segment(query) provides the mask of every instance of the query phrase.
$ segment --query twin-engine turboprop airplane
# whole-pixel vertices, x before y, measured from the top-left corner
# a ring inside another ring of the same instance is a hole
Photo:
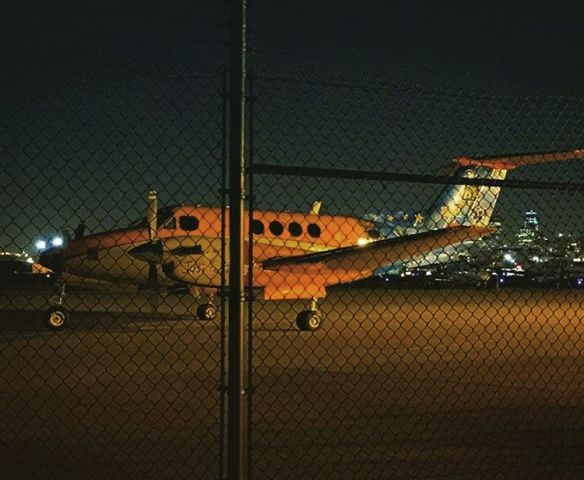
[[[461,157],[454,160],[455,170],[451,184],[447,185],[430,209],[408,218],[381,218],[377,213],[360,218],[319,214],[320,203],[316,202],[309,213],[254,210],[251,222],[244,223],[244,238],[248,238],[251,229],[251,258],[244,258],[245,268],[253,271],[247,287],[263,289],[264,298],[269,300],[305,299],[310,301],[308,308],[297,315],[296,322],[301,330],[317,330],[322,318],[317,306],[317,300],[326,296],[326,287],[369,277],[379,270],[466,242],[475,240],[494,230],[488,226],[501,188],[497,186],[465,183],[465,179],[503,180],[508,170],[521,166],[584,157],[584,150],[491,157]],[[222,236],[229,237],[228,209],[222,216],[222,208],[186,205],[158,209],[156,195],[151,191],[147,218],[127,228],[84,236],[81,231],[64,246],[47,250],[41,254],[40,263],[53,270],[101,280],[160,286],[182,285],[202,288],[210,298],[196,310],[200,319],[214,319],[217,310],[212,297],[224,285],[230,258],[222,257]],[[59,303],[46,311],[46,323],[52,329],[62,328],[68,319],[61,295]],[[244,252],[250,252],[248,243]]]

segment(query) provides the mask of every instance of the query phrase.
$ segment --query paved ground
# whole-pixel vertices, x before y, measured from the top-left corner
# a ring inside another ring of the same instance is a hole
[[[584,479],[584,292],[575,291],[396,291],[344,289],[333,292],[322,306],[327,319],[321,331],[313,334],[295,331],[293,315],[302,308],[301,302],[254,303],[252,427],[253,479],[343,478],[398,479],[526,478]],[[196,322],[187,314],[192,306],[187,299],[168,308],[136,293],[111,292],[106,295],[81,293],[70,299],[77,309],[70,328],[56,334],[43,330],[38,312],[46,303],[46,295],[0,295],[0,449],[3,478],[141,478],[219,478],[221,335],[220,322]]]

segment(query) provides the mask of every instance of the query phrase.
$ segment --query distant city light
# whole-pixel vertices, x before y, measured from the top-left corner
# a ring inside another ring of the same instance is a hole
[[[515,259],[511,254],[507,253],[505,254],[504,255],[504,260],[510,263],[515,263]]]
[[[45,241],[43,240],[39,240],[35,243],[35,248],[36,246],[37,250],[42,250],[46,249],[47,245]]]
[[[29,257],[26,260],[27,263],[31,264],[35,263],[34,262],[33,258]]]
[[[579,286],[584,286],[584,278],[580,277],[578,277],[576,281],[576,285]]]
[[[63,238],[58,236],[56,237],[54,237],[51,241],[52,246],[57,247],[59,247],[63,245]]]

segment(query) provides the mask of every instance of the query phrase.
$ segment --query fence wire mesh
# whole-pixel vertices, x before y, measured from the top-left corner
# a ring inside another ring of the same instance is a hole
[[[220,63],[208,60],[213,54],[226,57],[220,46],[162,39],[88,33],[74,30],[15,26],[7,26],[1,80],[0,145],[2,172],[0,177],[1,319],[0,387],[2,478],[223,478],[223,399],[223,299],[192,287],[180,278],[198,271],[179,261],[201,252],[213,259],[220,285],[224,250],[222,233],[225,136],[225,82]],[[214,230],[214,240],[199,242],[193,233]],[[198,203],[214,207],[201,211]]]
[[[266,285],[254,301],[252,366],[254,389],[251,421],[253,478],[578,478],[582,447],[581,381],[583,249],[581,215],[582,185],[580,97],[488,95],[394,83],[358,82],[345,78],[301,78],[288,74],[257,75],[253,80],[253,216],[265,225],[254,239],[255,283]],[[569,154],[525,156],[524,152],[565,152]]]
[[[260,48],[254,51],[249,100],[246,249],[248,300],[246,475],[258,479],[341,478],[580,478],[584,451],[582,399],[582,290],[584,282],[582,97],[491,94],[337,75],[285,70],[281,61],[265,66]],[[223,296],[229,264],[226,253],[228,212],[225,208],[227,85],[221,66],[226,54],[219,43],[99,34],[85,35],[66,29],[51,32],[11,25],[3,50],[0,122],[0,248],[0,423],[3,478],[225,478],[225,318]]]

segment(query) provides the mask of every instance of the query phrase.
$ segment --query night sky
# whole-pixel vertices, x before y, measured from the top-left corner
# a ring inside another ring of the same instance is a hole
[[[584,148],[582,37],[577,15],[564,10],[560,15],[548,10],[479,2],[424,5],[413,2],[273,2],[249,1],[249,62],[253,77],[253,159],[258,162],[433,174],[440,172],[453,156]],[[0,248],[32,250],[32,241],[85,220],[91,232],[126,225],[144,213],[148,189],[158,189],[163,205],[183,202],[220,204],[220,169],[222,158],[222,72],[228,64],[228,11],[226,2],[100,2],[95,4],[63,1],[54,6],[46,2],[30,2],[3,8],[0,52],[0,161],[2,165],[0,192]],[[423,209],[435,196],[439,188],[419,185],[257,176],[255,180],[257,207],[307,210],[313,200],[322,200],[328,213],[361,214],[382,209]],[[583,234],[582,193],[504,191],[497,210],[509,231],[518,227],[525,209],[536,208],[547,231]],[[581,160],[565,164],[534,167],[513,173],[511,178],[579,182],[584,178]]]

